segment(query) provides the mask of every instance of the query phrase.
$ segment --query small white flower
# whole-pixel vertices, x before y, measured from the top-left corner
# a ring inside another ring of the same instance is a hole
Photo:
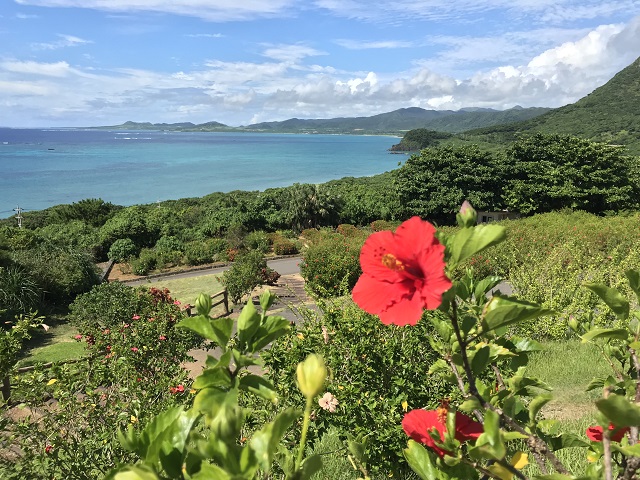
[[[339,403],[336,397],[333,396],[330,392],[326,392],[323,397],[319,399],[319,403],[320,407],[332,413],[336,411],[337,406]]]

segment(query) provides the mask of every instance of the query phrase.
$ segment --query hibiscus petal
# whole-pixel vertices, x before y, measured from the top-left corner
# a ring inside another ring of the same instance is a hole
[[[422,443],[435,451],[439,456],[443,457],[447,452],[436,446],[434,441],[429,432],[435,429],[439,432],[440,439],[444,439],[445,427],[439,420],[438,413],[434,410],[425,410],[419,409],[410,411],[403,417],[402,424],[403,429],[409,437],[418,442]]]
[[[391,283],[379,280],[372,277],[367,274],[362,274],[353,289],[352,294],[353,301],[367,312],[376,315],[381,313],[394,303],[398,302],[410,293],[405,284],[400,282],[396,283]]]
[[[407,260],[416,258],[422,250],[429,247],[438,241],[435,237],[436,228],[428,222],[422,220],[420,217],[414,216],[400,225],[396,230],[394,236],[395,249]]]
[[[383,264],[382,257],[386,254],[394,254],[393,250],[393,233],[389,231],[383,231],[372,234],[368,237],[363,246],[360,253],[360,261],[361,267],[364,273],[376,278],[390,282],[400,281],[404,278],[402,274],[389,268]]]
[[[459,412],[456,412],[456,432],[455,437],[458,441],[462,442],[473,439],[477,439],[483,432],[484,428],[482,424]]]
[[[423,301],[419,292],[414,292],[410,298],[404,298],[394,303],[378,314],[382,323],[387,325],[392,324],[400,326],[412,325],[416,325],[422,316],[423,308]]]

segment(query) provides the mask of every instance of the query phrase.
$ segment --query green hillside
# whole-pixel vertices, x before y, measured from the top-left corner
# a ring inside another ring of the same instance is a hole
[[[626,145],[631,153],[640,155],[640,58],[618,73],[608,82],[577,102],[555,109],[528,121],[470,131],[463,134],[458,137],[465,141],[480,143],[504,143],[513,141],[518,133],[537,132],[547,133],[570,134],[606,143]]]

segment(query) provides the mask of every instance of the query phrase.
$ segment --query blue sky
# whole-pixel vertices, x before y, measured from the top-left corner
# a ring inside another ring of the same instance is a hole
[[[555,107],[570,103],[592,91],[640,56],[640,0],[323,0],[1,0],[0,5],[0,125],[18,127],[111,125],[126,121],[179,122],[218,121],[232,126],[291,118],[329,118],[341,116],[368,116],[410,106],[432,109],[457,109],[470,106],[504,109],[517,105]]]

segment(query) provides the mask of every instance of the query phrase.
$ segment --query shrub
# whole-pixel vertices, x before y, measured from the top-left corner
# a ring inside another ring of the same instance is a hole
[[[285,238],[279,238],[274,241],[273,248],[275,255],[288,255],[297,254],[299,250],[296,244],[290,240]]]
[[[42,292],[36,281],[24,270],[19,267],[13,266],[7,267],[0,267],[0,319],[5,318],[12,318],[16,315],[23,313],[28,313],[37,309],[41,300]]]
[[[212,254],[205,242],[198,241],[186,243],[184,252],[185,260],[188,265],[200,265],[210,263],[214,260],[215,254]]]
[[[262,283],[262,271],[267,268],[266,262],[259,251],[252,251],[238,255],[234,263],[231,268],[223,273],[222,282],[226,287],[230,298],[236,304],[240,303],[243,296],[251,292],[254,288]]]
[[[131,262],[132,271],[137,275],[146,275],[152,270],[156,268],[158,261],[156,254],[153,250],[149,249],[143,249],[140,253],[139,257]]]
[[[353,237],[361,235],[358,229],[358,228],[353,225],[349,224],[341,224],[337,226],[336,232],[346,237]]]
[[[86,292],[99,282],[98,274],[92,258],[88,254],[75,250],[58,247],[51,244],[41,244],[36,249],[25,250],[14,252],[14,261],[30,274],[37,283],[44,293],[44,299],[47,303],[60,305],[69,303],[76,295]]]
[[[247,235],[244,240],[246,247],[252,250],[257,250],[264,254],[268,252],[271,244],[272,243],[268,235],[263,231],[255,231],[248,234]]]
[[[333,234],[319,243],[311,245],[303,255],[303,260],[300,265],[300,270],[309,290],[318,296],[331,297],[349,294],[361,273],[359,261],[359,251],[364,242],[364,238],[346,238],[341,235]]]
[[[367,434],[370,463],[386,475],[406,467],[400,453],[406,445],[406,436],[403,432],[400,423],[406,408],[437,407],[440,398],[451,393],[453,389],[428,375],[429,366],[439,357],[424,340],[432,331],[429,322],[423,319],[416,327],[406,328],[383,325],[378,318],[363,312],[350,301],[346,303],[321,303],[324,316],[301,323],[287,335],[273,343],[272,348],[263,353],[265,365],[284,405],[299,405],[303,398],[294,383],[296,364],[312,352],[322,355],[331,373],[324,390],[333,394],[340,402],[335,414],[317,408],[311,437],[318,439],[334,428],[354,435]],[[420,358],[420,363],[406,360]]]
[[[394,231],[401,222],[387,221],[389,220],[376,220],[370,223],[371,229],[375,232],[379,231],[388,230]]]
[[[111,246],[107,255],[108,259],[120,262],[124,261],[130,258],[130,257],[138,255],[140,250],[131,239],[127,238],[116,240]]]

